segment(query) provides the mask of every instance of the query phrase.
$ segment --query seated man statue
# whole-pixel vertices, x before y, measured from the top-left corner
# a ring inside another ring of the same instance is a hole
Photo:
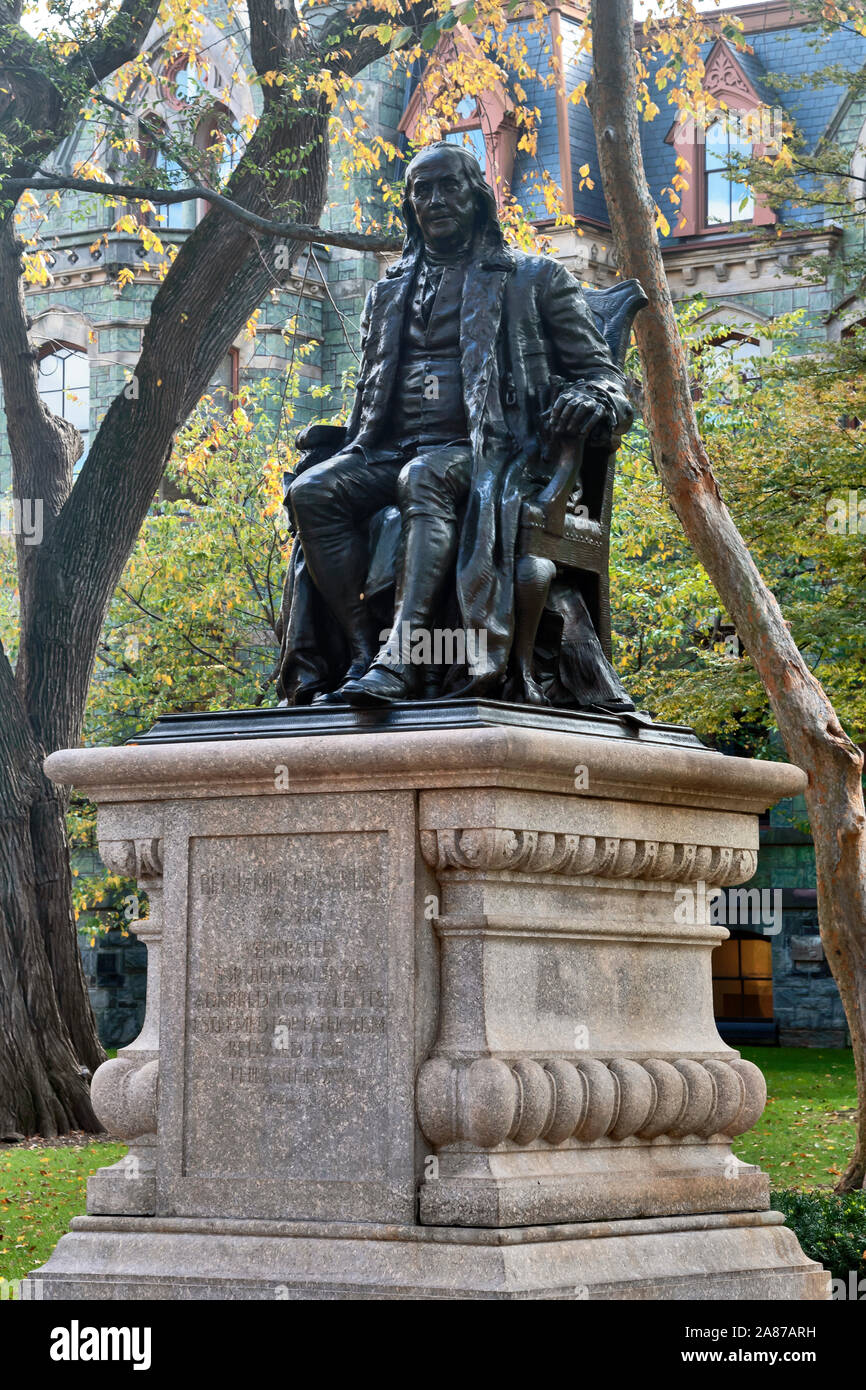
[[[313,425],[298,440],[313,447],[291,481],[286,502],[298,537],[284,599],[279,692],[288,704],[324,703],[366,706],[431,697],[430,681],[407,649],[407,636],[430,631],[450,612],[468,636],[463,669],[446,671],[436,694],[508,698],[514,665],[516,547],[522,501],[537,494],[551,476],[550,450],[556,441],[620,434],[632,421],[625,385],[575,279],[554,258],[524,254],[505,247],[494,197],[473,154],[460,146],[440,142],[422,151],[407,165],[403,211],[408,233],[402,258],[370,292],[362,318],[362,356],[354,408],[345,430]],[[622,711],[635,708],[609,665],[580,595],[571,595],[554,629],[565,657],[549,684],[551,704]],[[390,603],[384,629],[369,581],[377,530],[370,520],[395,505],[399,510],[399,545],[392,548]]]

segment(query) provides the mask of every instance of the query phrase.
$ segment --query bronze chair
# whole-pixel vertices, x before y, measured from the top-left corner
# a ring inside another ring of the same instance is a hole
[[[529,703],[545,703],[532,663],[541,618],[554,575],[561,573],[580,590],[608,660],[611,655],[609,556],[615,461],[621,438],[614,436],[600,444],[591,439],[563,442],[553,476],[537,498],[522,505],[515,578],[515,629],[514,656],[522,683],[524,699]],[[649,302],[639,283],[632,278],[604,290],[583,291],[615,363],[622,368],[635,315]]]

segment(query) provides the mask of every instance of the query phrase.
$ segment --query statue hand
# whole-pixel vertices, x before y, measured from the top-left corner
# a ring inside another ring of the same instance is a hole
[[[551,430],[556,436],[588,437],[596,427],[603,424],[612,429],[615,423],[611,406],[608,401],[585,386],[571,386],[565,388],[558,396],[551,412]]]

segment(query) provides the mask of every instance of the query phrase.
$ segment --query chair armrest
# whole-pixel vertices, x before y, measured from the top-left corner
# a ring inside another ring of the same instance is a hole
[[[546,520],[546,528],[553,533],[561,535],[565,519],[568,501],[579,476],[584,452],[584,439],[563,439],[559,444],[557,464],[551,479],[535,500]]]

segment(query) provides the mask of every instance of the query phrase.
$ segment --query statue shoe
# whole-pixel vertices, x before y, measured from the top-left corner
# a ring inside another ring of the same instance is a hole
[[[403,668],[390,668],[374,664],[361,679],[346,681],[339,691],[350,704],[359,707],[367,707],[385,705],[410,700],[414,697],[414,683]]]
[[[311,702],[314,707],[331,706],[344,706],[350,703],[344,695],[345,686],[349,683],[355,681],[364,675],[368,668],[369,662],[358,661],[351,664],[341,685],[332,691],[323,691],[316,695]]]
[[[339,706],[344,706],[348,703],[343,696],[342,686],[333,691],[324,691],[315,696],[311,703],[312,708],[317,708]]]

